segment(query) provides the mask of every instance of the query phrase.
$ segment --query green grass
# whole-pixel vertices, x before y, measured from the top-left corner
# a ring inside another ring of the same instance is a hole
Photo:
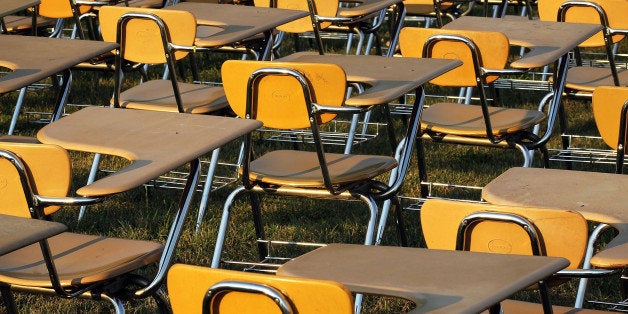
[[[98,234],[115,237],[151,240],[164,242],[172,216],[177,206],[181,191],[141,187],[109,198],[104,203],[89,207],[85,220],[77,222],[78,209],[64,208],[54,215],[53,219],[67,224],[72,232]],[[294,241],[363,243],[367,212],[361,203],[341,203],[331,201],[266,196],[262,199],[265,222],[269,238]],[[467,185],[483,186],[508,168],[523,164],[519,151],[442,144],[426,143],[426,150],[430,181],[445,182],[456,182]],[[223,202],[235,184],[211,194],[208,208],[199,234],[193,232],[200,194],[196,195],[176,252],[175,262],[209,266],[212,254]],[[252,261],[257,259],[254,243],[254,231],[249,215],[248,200],[243,197],[235,203],[223,258],[228,259]],[[18,306],[23,313],[90,313],[111,312],[109,303],[84,300],[62,300],[58,298],[16,293]],[[96,105],[108,105],[113,88],[112,75],[93,72],[76,72],[69,102]],[[590,121],[589,103],[585,101],[566,100],[566,105],[572,126],[581,132],[596,133]],[[619,278],[615,277],[592,281],[588,295],[590,299],[619,300]],[[412,305],[393,298],[367,297],[365,309],[366,313],[390,313],[409,309]],[[500,95],[502,102],[533,108],[540,97],[538,93],[501,90]],[[24,111],[39,110],[50,110],[55,95],[50,89],[34,93],[29,93]],[[74,189],[85,183],[91,160],[91,154],[73,153]],[[411,246],[425,246],[421,237],[419,211],[405,211],[404,216]],[[356,153],[390,154],[384,129],[378,137],[355,148]],[[201,58],[203,80],[216,80],[218,75],[217,67],[228,55],[214,55]],[[567,305],[572,303],[577,284],[571,282],[550,290],[555,304]],[[414,159],[401,194],[409,196],[418,196],[419,185],[416,164]],[[0,97],[3,113],[0,119],[0,128],[6,131],[16,95],[11,94]],[[125,303],[129,313],[153,313],[156,307],[148,299]],[[17,129],[19,134],[33,135],[44,125],[31,122],[28,115],[22,113]],[[477,199],[478,193],[445,188],[437,192],[441,196]],[[389,222],[383,245],[397,245],[393,223]],[[126,163],[118,158],[105,158],[103,168],[120,168]],[[236,142],[223,149],[222,158],[233,160],[238,147]],[[575,165],[577,169],[611,172],[608,167]],[[525,300],[536,300],[536,293],[521,292],[514,297]],[[282,145],[272,142],[260,141],[266,148]],[[558,137],[554,136],[550,146],[559,147]],[[396,129],[402,129],[401,121],[396,119]],[[286,254],[299,254],[294,250],[287,250]],[[428,87],[429,92],[440,92],[432,87]],[[564,167],[554,162],[551,167]]]

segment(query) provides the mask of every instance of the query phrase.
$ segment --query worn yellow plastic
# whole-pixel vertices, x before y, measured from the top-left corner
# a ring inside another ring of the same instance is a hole
[[[285,68],[294,70],[303,74],[312,86],[313,101],[321,105],[330,106],[343,106],[347,84],[345,72],[339,65],[331,64],[259,61],[227,60],[223,65],[221,69],[223,84],[228,102],[235,113],[241,117],[245,117],[247,86],[249,77],[257,70],[267,68]],[[310,128],[309,115],[305,103],[300,83],[293,77],[272,75],[265,78],[260,82],[257,88],[259,95],[256,99],[257,114],[255,118],[263,122],[265,127],[283,129]],[[322,114],[320,123],[326,123],[334,118],[335,114]]]
[[[506,206],[435,199],[429,199],[423,205],[421,211],[421,221],[422,229],[428,248],[454,250],[456,246],[456,239],[458,228],[464,217],[476,212],[487,212],[510,213],[525,218],[534,224],[539,232],[542,243],[548,256],[563,257],[570,261],[569,269],[575,269],[579,267],[583,258],[588,238],[588,231],[586,221],[582,215],[576,212],[565,210],[525,207]],[[480,223],[473,228],[470,251],[511,254],[532,255],[529,237],[522,228],[512,223],[502,222],[486,221]]]
[[[65,232],[47,239],[61,287],[76,287],[114,278],[118,276],[157,262],[163,249],[161,244],[147,241],[120,239]],[[66,197],[70,186],[71,164],[66,150],[58,146],[48,144],[30,143],[0,142],[0,149],[16,153],[26,165],[28,174],[31,179],[32,188],[37,195],[49,197]],[[0,261],[0,282],[10,285],[18,285],[27,290],[32,289],[38,293],[40,287],[53,288],[40,245],[36,243],[1,256]],[[0,158],[0,213],[29,217],[20,182],[14,169],[6,160]],[[45,208],[46,215],[51,213],[58,207]]]
[[[435,16],[435,5],[439,6],[441,14],[443,14],[455,4],[452,2],[428,0],[403,0],[406,10],[406,16],[428,16],[432,17]]]
[[[36,183],[36,193],[43,196],[52,197],[67,197],[71,181],[71,163],[67,151],[59,146],[33,143],[0,142],[0,150],[9,151],[19,156],[27,166],[31,181]],[[13,165],[7,159],[0,159],[0,213],[5,214],[30,218],[31,217],[19,176]],[[51,214],[58,210],[59,206],[51,206],[44,209],[44,214]]]
[[[425,28],[411,27],[405,27],[400,31],[399,39],[401,54],[406,57],[422,57],[423,46],[426,40],[431,36],[443,34],[447,34],[463,36],[474,42],[480,51],[481,66],[490,69],[504,69],[509,55],[509,42],[507,38],[504,34],[497,32],[491,32]],[[463,65],[446,73],[431,81],[431,83],[443,86],[476,86],[476,77],[469,48],[464,43],[447,41],[441,41],[434,46],[431,57],[435,58],[458,59],[462,61]],[[486,82],[489,83],[497,79],[497,76],[491,76],[486,78]]]
[[[287,297],[296,310],[295,313],[353,313],[353,303],[351,294],[346,287],[336,282],[293,277],[288,277],[227,270],[180,264],[174,264],[168,272],[167,287],[174,314],[188,314],[201,313],[203,300],[208,289],[213,285],[222,281],[234,281],[247,282],[266,285],[277,289]],[[270,299],[261,295],[239,292],[229,292],[221,298],[217,306],[211,313],[280,313],[276,304]]]
[[[295,10],[305,11],[309,12],[308,0],[255,0],[254,3],[256,7],[270,7],[272,1],[276,1],[276,8]],[[310,15],[282,25],[277,27],[278,30],[290,33],[296,33],[313,32],[313,27]],[[331,17],[335,17],[338,11],[339,2],[336,0],[314,0],[315,9],[318,16]],[[319,29],[327,28],[330,24],[329,22],[323,22],[318,25]]]
[[[53,18],[73,18],[73,14],[72,10],[71,1],[74,2],[74,0],[41,0],[38,10],[38,14],[44,17]],[[84,14],[92,9],[93,6],[81,5],[78,6],[80,14]]]
[[[628,19],[624,16],[628,10],[628,1],[624,0],[594,0],[593,2],[601,6],[606,14],[610,27],[619,30],[628,30]],[[565,18],[565,22],[579,23],[600,24],[600,18],[598,13],[594,8],[588,7],[572,7],[567,12]],[[542,0],[538,2],[539,16],[541,20],[548,21],[557,21],[559,7],[564,3],[571,0]],[[604,41],[601,31],[579,45],[581,47],[604,47]],[[613,42],[615,43],[623,39],[625,35],[613,35]]]
[[[116,33],[118,21],[123,14],[132,12],[156,15],[163,20],[167,27],[170,37],[172,43],[183,46],[193,46],[196,35],[196,20],[192,13],[185,11],[115,6],[103,6],[99,12],[99,19],[103,40],[112,42],[116,42]],[[127,24],[126,33],[126,38],[124,38],[124,46],[125,46],[123,58],[129,61],[150,64],[162,64],[166,62],[166,57],[162,42],[154,38],[161,38],[160,32],[156,23],[150,20],[134,19]],[[178,60],[187,56],[188,52],[184,51],[175,51],[175,59]]]
[[[619,142],[619,133],[621,113],[623,105],[628,101],[628,87],[616,87],[606,86],[596,88],[593,93],[593,109],[594,119],[598,130],[605,143],[614,150],[616,150]],[[625,152],[626,142],[623,142]]]

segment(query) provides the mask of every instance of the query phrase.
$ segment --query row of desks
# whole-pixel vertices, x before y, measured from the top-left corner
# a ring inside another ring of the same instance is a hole
[[[358,245],[331,245],[285,264],[278,274],[300,276],[335,280],[343,283],[356,292],[398,296],[414,301],[419,305],[417,311],[432,311],[451,313],[485,309],[489,306],[567,266],[568,260],[560,258],[485,254],[455,251],[443,251],[414,248],[382,247],[370,247]],[[77,194],[87,196],[105,196],[140,185],[170,168],[183,164],[188,160],[217,147],[239,135],[251,131],[260,126],[257,121],[208,116],[90,107],[47,125],[38,134],[38,139],[45,143],[53,143],[71,149],[117,155],[129,159],[133,162],[129,167],[78,190]],[[1,253],[6,253],[22,245],[33,243],[64,230],[64,225],[42,221],[36,221],[40,226],[29,220],[26,229],[24,219],[16,223],[14,218],[0,217],[1,227],[9,234],[21,234],[20,238],[3,236],[0,245]],[[193,140],[195,145],[183,145],[183,138]],[[454,282],[456,285],[441,286],[442,282]],[[139,120],[148,122],[139,124]]]
[[[306,258],[296,259],[280,269],[280,274],[325,278],[342,282],[358,292],[398,295],[416,301],[419,311],[437,310],[451,313],[471,309],[483,309],[515,292],[565,267],[568,262],[563,258],[499,256],[464,252],[445,252],[411,248],[394,248],[351,246],[329,246]],[[105,196],[118,193],[138,186],[158,176],[261,126],[257,121],[208,116],[203,116],[103,108],[87,108],[44,127],[37,135],[40,142],[60,145],[68,149],[121,156],[133,162],[130,166],[78,190],[77,194],[87,196]],[[347,104],[374,105],[387,103],[412,90],[459,64],[455,61],[355,56],[322,56],[310,54],[298,54],[285,59],[312,62],[328,62],[340,64],[345,70],[349,80],[370,85],[366,92],[348,100]],[[2,35],[0,39],[2,64],[15,64],[13,73],[0,77],[0,92],[4,93],[35,82],[116,47],[114,43],[104,43],[10,36]],[[462,18],[447,26],[471,29],[504,30],[511,42],[530,48],[530,52],[510,66],[526,68],[541,66],[558,60],[567,61],[567,52],[600,29],[598,27],[519,20],[492,20],[488,23],[480,18]],[[179,8],[193,10],[199,21],[217,29],[208,45],[223,45],[236,33],[243,39],[265,31],[261,29],[244,29],[224,24],[208,15],[214,11],[211,5],[203,4],[204,10],[190,8],[201,4],[182,3]],[[3,237],[0,254],[16,249],[16,243],[33,243],[62,231],[64,227],[54,223],[43,222],[43,227],[27,240]],[[442,287],[440,274],[455,276],[468,287]],[[329,258],[347,262],[323,269],[333,270],[328,276],[310,265],[329,265]],[[619,221],[609,221],[620,230],[625,230],[624,216],[612,216]],[[45,50],[49,61],[33,64],[38,58],[35,54]],[[494,272],[499,269],[510,270],[513,264],[522,266],[505,274]],[[0,217],[2,225],[16,225],[10,218]],[[24,54],[15,54],[7,47],[22,47]],[[359,273],[368,275],[372,280],[356,278]],[[530,37],[530,28],[543,35]],[[50,49],[50,45],[59,45],[64,49]],[[219,9],[237,10],[230,5]],[[503,198],[516,200],[515,196],[508,195]],[[361,258],[350,258],[351,254],[358,254]],[[325,258],[317,261],[318,253]],[[238,21],[247,20],[238,15]],[[481,289],[468,289],[480,285]],[[484,196],[490,201],[490,193]],[[34,223],[31,228],[39,230]],[[486,272],[477,272],[484,267]],[[495,198],[496,203],[504,200]],[[601,220],[596,216],[590,218]]]
[[[0,18],[23,11],[29,8],[36,6],[41,1],[37,0],[19,0],[15,1],[0,1]]]

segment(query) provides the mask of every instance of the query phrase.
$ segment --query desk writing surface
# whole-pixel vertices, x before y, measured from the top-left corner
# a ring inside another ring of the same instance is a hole
[[[298,257],[282,265],[277,271],[277,275],[333,280],[343,283],[353,292],[401,297],[416,302],[417,308],[410,313],[432,312],[437,313],[468,313],[479,312],[540,280],[545,278],[567,266],[568,260],[560,258],[435,250],[417,248],[355,245],[349,244],[331,244]]]
[[[0,214],[0,255],[6,254],[18,249],[32,244],[63,232],[68,228],[65,225],[55,222]]]
[[[462,64],[459,60],[443,59],[399,58],[376,56],[365,56],[330,54],[323,55],[307,52],[293,54],[279,59],[277,61],[309,62],[318,63],[331,63],[340,65],[345,71],[348,81],[362,83],[370,85],[364,93],[350,97],[344,104],[351,106],[368,106],[384,104],[393,101],[434,78]]]
[[[516,17],[508,18],[493,18],[464,16],[445,25],[442,29],[452,29],[502,32],[506,35],[512,45],[522,46],[531,49],[524,54],[523,58],[514,61],[509,65],[513,68],[527,69],[545,66],[557,60],[563,55],[574,49],[578,45],[601,30],[601,26],[594,24],[586,24],[542,21]]]
[[[592,264],[598,267],[614,268],[618,265],[628,266],[628,192],[628,176],[619,174],[553,169],[515,167],[508,170],[493,180],[482,189],[482,197],[490,203],[503,205],[532,206],[564,209],[580,212],[587,220],[609,224],[619,231],[619,235],[606,245],[605,249],[596,255],[592,260]]]
[[[248,38],[272,29],[278,26],[309,15],[309,13],[304,11],[269,8],[265,8],[250,6],[186,2],[181,2],[167,8],[173,10],[181,10],[191,12],[196,18],[199,29],[199,35],[203,34],[206,36],[197,38],[196,45],[204,47],[218,47],[228,45]]]
[[[30,36],[6,35],[0,35],[0,66],[9,68],[13,71],[6,74],[0,74],[0,94],[17,90],[69,68],[89,59],[115,49],[118,45],[114,43],[84,40],[50,38]]]
[[[9,15],[22,11],[35,6],[40,3],[40,0],[0,0],[0,18]]]
[[[347,7],[342,7],[338,9],[337,17],[346,18],[356,18],[367,16],[385,9],[403,1],[401,0],[363,0],[361,1],[354,1],[360,4],[359,5]]]
[[[139,110],[96,107],[88,107],[45,126],[38,132],[37,137],[41,142],[59,145],[69,150],[73,150],[119,156],[130,160],[132,165],[77,190],[77,194],[84,196],[102,196],[122,192],[141,185],[245,134],[260,127],[262,123],[258,121],[206,115],[199,115]]]

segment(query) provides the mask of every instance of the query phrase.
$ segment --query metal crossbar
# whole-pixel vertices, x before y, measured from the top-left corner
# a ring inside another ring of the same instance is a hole
[[[173,170],[159,177],[144,184],[144,186],[150,187],[182,190],[185,186],[188,173],[183,171],[177,171]],[[237,173],[238,164],[220,162],[216,165],[222,169],[227,169],[221,173],[232,173],[233,176],[214,174],[211,188],[211,192],[221,189],[237,181],[239,177]],[[204,184],[205,184],[207,177],[206,171],[202,171],[199,177],[199,183],[196,189],[197,192],[202,192]],[[205,167],[209,167],[209,161],[201,160],[201,169],[207,169]],[[102,169],[99,171],[106,173],[111,173],[115,172],[114,170],[106,169]]]
[[[421,186],[426,186],[428,191],[428,196],[425,198],[411,196],[401,195],[400,194],[399,199],[404,210],[420,210],[422,205],[427,199],[434,198],[463,201],[472,202],[485,202],[481,197],[481,192],[483,187],[477,186],[463,185],[432,182],[421,182]],[[476,198],[473,199],[465,199],[453,198],[444,196],[445,189],[448,192],[455,190],[471,194]]]
[[[343,120],[333,120],[325,125],[326,129],[320,132],[322,143],[328,145],[345,146],[349,137],[348,130],[352,122]],[[283,131],[271,130],[262,128],[259,131],[265,134],[264,140],[273,141],[310,144],[314,143],[312,135],[310,130],[295,130]],[[386,126],[386,123],[366,122],[359,122],[352,145],[360,144],[376,137],[379,133],[379,129]]]
[[[291,249],[300,248],[300,252],[295,256],[301,255],[307,252],[326,245],[321,243],[302,242],[292,241],[264,240],[257,239],[257,244],[261,243],[266,246],[268,254],[261,261],[256,262],[225,260],[221,261],[224,265],[231,265],[245,271],[274,274],[278,268],[286,262],[292,259],[293,257],[278,256],[281,254],[286,254],[286,252],[279,252],[279,248],[283,247]]]
[[[607,148],[607,147],[600,136],[567,134],[563,134],[562,137],[567,139],[569,144],[567,149],[551,148],[548,149],[550,156],[550,161],[567,162],[572,162],[592,164],[605,164],[614,165],[616,162],[616,153],[614,150]],[[585,146],[583,147],[577,147],[574,145]]]
[[[593,300],[591,301],[586,301],[589,303],[601,306],[605,306],[606,310],[620,312],[628,312],[628,300],[626,300],[618,302],[608,302]]]

